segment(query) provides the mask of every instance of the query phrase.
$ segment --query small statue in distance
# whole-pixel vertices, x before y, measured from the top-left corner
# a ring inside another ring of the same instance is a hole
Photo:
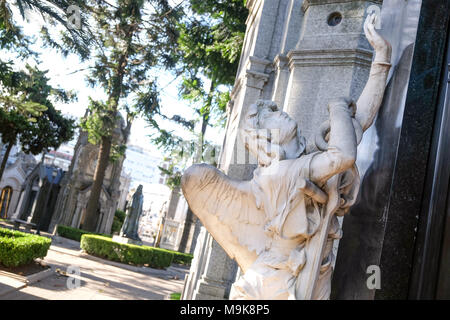
[[[137,189],[132,198],[132,203],[128,210],[125,220],[120,231],[120,236],[124,237],[141,242],[142,242],[138,234],[139,222],[140,216],[142,215],[143,205],[143,186],[139,185]]]

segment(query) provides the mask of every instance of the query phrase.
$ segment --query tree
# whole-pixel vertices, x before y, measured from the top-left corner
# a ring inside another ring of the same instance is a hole
[[[3,174],[11,149],[19,139],[23,152],[36,155],[51,148],[57,149],[63,143],[71,140],[74,134],[74,120],[64,117],[61,112],[55,109],[50,99],[56,99],[64,102],[68,102],[74,98],[72,94],[60,89],[55,89],[48,84],[49,79],[46,76],[47,73],[26,65],[26,71],[20,71],[10,76],[16,79],[10,82],[4,81],[5,77],[0,77],[0,81],[2,85],[2,93],[0,100],[3,104],[0,110],[0,131],[2,142],[8,146],[1,162],[0,169],[0,181]],[[23,112],[23,105],[33,105],[32,112],[36,112],[36,106],[39,106],[39,116],[32,118]],[[16,104],[22,105],[17,109]],[[15,72],[9,70],[10,74]]]
[[[82,228],[89,231],[95,231],[98,217],[98,204],[105,174],[110,158],[112,149],[125,149],[113,145],[112,134],[117,122],[117,118],[122,111],[126,116],[126,135],[128,134],[133,120],[138,116],[144,117],[152,126],[157,127],[153,116],[159,112],[159,105],[156,81],[159,67],[172,67],[175,62],[172,56],[168,52],[168,48],[176,43],[178,36],[175,24],[179,17],[179,6],[171,7],[168,0],[118,0],[116,1],[85,1],[82,7],[90,16],[96,31],[93,40],[94,45],[92,54],[94,61],[88,79],[88,83],[103,90],[106,96],[105,101],[91,99],[89,116],[82,120],[82,127],[89,133],[89,141],[100,145],[90,196],[87,206]]]
[[[234,82],[237,70],[245,33],[248,11],[243,0],[190,0],[186,9],[192,13],[178,24],[180,35],[178,42],[179,46],[171,53],[176,56],[178,73],[183,79],[180,89],[180,96],[191,103],[195,114],[199,115],[200,128],[195,141],[187,141],[162,129],[153,141],[170,153],[173,158],[174,154],[193,157],[195,162],[199,162],[204,159],[205,150],[215,150],[205,139],[205,135],[208,125],[223,124],[225,108],[230,98],[229,93]],[[181,150],[180,145],[187,146],[187,150]],[[204,82],[209,82],[208,87]]]
[[[191,19],[187,20],[180,24],[181,29],[179,42],[183,58],[179,60],[184,70],[184,79],[181,89],[182,97],[193,102],[201,102],[201,108],[197,111],[201,116],[201,124],[200,147],[202,149],[205,132],[212,113],[222,114],[225,110],[229,97],[228,91],[220,91],[220,85],[229,87],[234,83],[246,27],[245,23],[248,13],[243,0],[222,1],[218,0],[190,0],[190,8],[194,14]],[[204,90],[204,84],[201,77],[206,77],[210,82],[208,90]]]
[[[82,7],[84,0],[0,0],[0,19],[2,22],[2,28],[13,34],[20,32],[15,22],[12,7],[16,7],[19,11],[22,19],[25,19],[27,14],[38,13],[47,22],[53,27],[62,26],[66,32],[62,33],[61,42],[57,42],[50,33],[48,26],[43,26],[40,31],[42,38],[47,45],[56,48],[66,56],[70,52],[76,52],[82,59],[86,59],[89,55],[89,49],[92,36],[89,26],[87,22],[87,18],[83,11],[79,10],[75,13],[71,9]],[[71,18],[74,14],[80,15],[77,18],[79,22],[79,26],[74,26],[71,22]]]
[[[0,180],[3,174],[12,147],[19,141],[23,151],[27,153],[38,154],[50,148],[56,149],[63,143],[72,139],[74,132],[74,120],[65,117],[55,109],[51,100],[66,102],[74,100],[75,96],[70,92],[50,86],[45,72],[27,65],[24,69],[14,70],[14,63],[10,61],[4,61],[0,59],[0,131],[2,142],[8,146],[0,164]],[[0,48],[14,54],[20,59],[31,57],[37,58],[37,54],[30,49],[31,40],[22,34],[21,29],[15,25],[11,8],[12,1],[0,1]],[[27,11],[38,10],[43,16],[61,22],[68,30],[67,19],[61,9],[75,1],[52,1],[18,0],[14,2],[24,19]],[[70,37],[65,38],[65,42],[80,51],[86,52],[85,31],[80,30],[70,30]]]

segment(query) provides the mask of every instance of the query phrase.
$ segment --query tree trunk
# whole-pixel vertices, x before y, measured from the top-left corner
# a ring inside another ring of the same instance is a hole
[[[110,153],[112,145],[112,135],[110,136],[103,136],[101,143],[91,191],[87,206],[82,228],[87,231],[95,232],[96,230],[98,218],[98,206],[106,170],[108,166],[109,162]],[[125,38],[127,41],[126,49],[119,57],[117,66],[116,75],[112,87],[112,91],[109,97],[108,102],[112,110],[111,114],[114,116],[117,115],[119,102],[122,92],[123,80],[125,73],[125,69],[128,63],[133,36],[137,26],[132,26],[134,27],[127,28]]]
[[[91,193],[88,201],[84,219],[82,228],[87,231],[94,232],[96,231],[98,216],[99,202],[104,179],[107,167],[108,167],[110,154],[112,143],[112,137],[103,137],[101,141],[94,177],[93,184],[91,188]]]
[[[1,181],[6,165],[8,159],[12,148],[14,144],[10,142],[7,147],[5,154],[4,154],[0,168],[0,181]]]
[[[207,108],[203,114],[202,117],[201,129],[199,145],[199,149],[196,162],[199,163],[202,161],[204,149],[204,144],[205,140],[204,138],[209,121],[213,96],[213,92],[215,89],[215,78],[211,79],[211,84],[209,89],[208,96],[206,104]]]

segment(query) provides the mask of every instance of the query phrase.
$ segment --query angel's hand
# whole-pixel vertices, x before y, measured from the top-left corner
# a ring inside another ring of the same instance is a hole
[[[376,31],[375,27],[376,19],[378,19],[377,14],[371,14],[367,16],[364,25],[364,31],[367,39],[375,51],[377,60],[381,60],[383,62],[390,62],[392,48],[389,42],[386,40]]]

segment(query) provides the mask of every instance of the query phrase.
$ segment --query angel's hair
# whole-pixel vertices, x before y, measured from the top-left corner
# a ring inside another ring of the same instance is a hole
[[[259,100],[249,107],[245,115],[243,126],[241,132],[244,143],[249,152],[258,159],[258,164],[262,166],[269,166],[274,159],[281,160],[298,158],[305,150],[306,143],[305,138],[301,136],[299,128],[295,121],[290,122],[281,128],[274,129],[262,128],[260,125],[260,117],[262,109],[268,109],[271,111],[279,111],[278,107],[275,102],[267,100]]]

